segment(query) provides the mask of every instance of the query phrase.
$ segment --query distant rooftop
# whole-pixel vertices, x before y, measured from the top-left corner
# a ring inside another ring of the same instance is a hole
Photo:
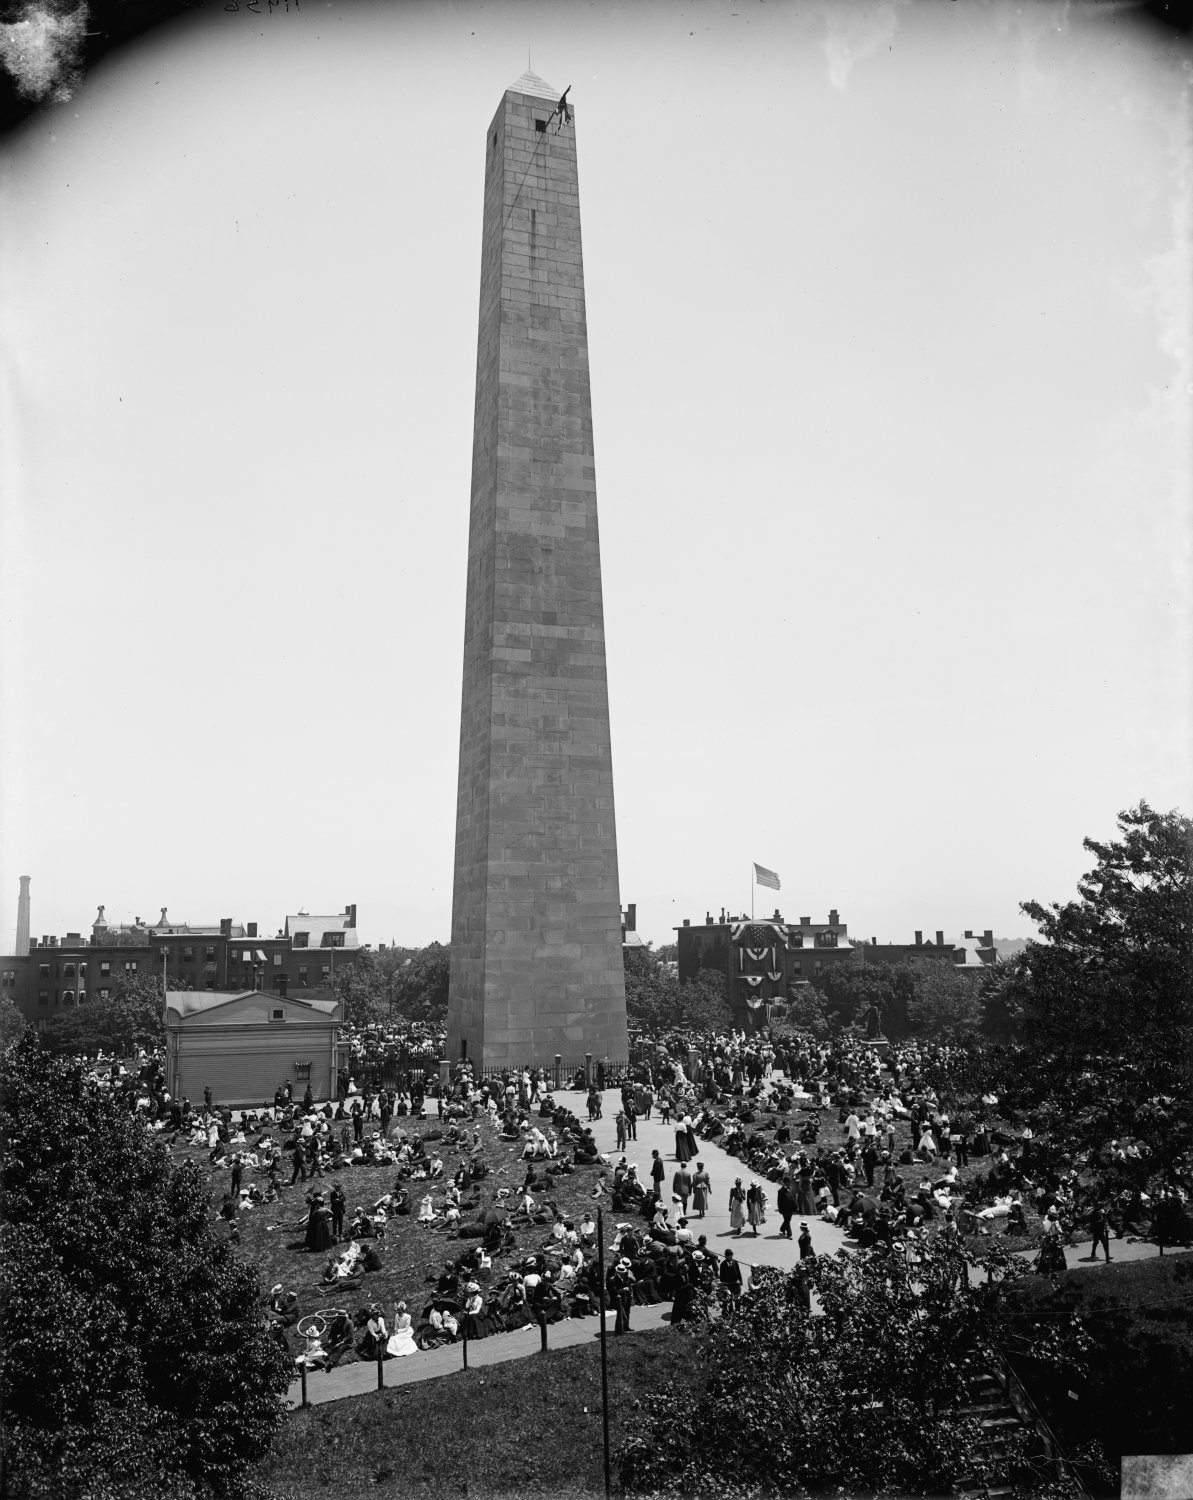
[[[284,936],[293,939],[296,933],[307,933],[306,947],[318,948],[324,945],[325,933],[344,933],[344,941],[340,946],[346,949],[354,949],[360,946],[358,933],[349,914],[345,912],[335,915],[318,915],[303,913],[286,916]]]

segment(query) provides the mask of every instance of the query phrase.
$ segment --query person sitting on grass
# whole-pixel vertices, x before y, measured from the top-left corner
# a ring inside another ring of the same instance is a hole
[[[323,1342],[326,1354],[327,1369],[335,1369],[346,1355],[353,1351],[354,1341],[354,1327],[346,1311],[342,1309],[337,1309],[325,1334]]]
[[[357,1350],[362,1359],[368,1361],[387,1357],[385,1348],[388,1338],[385,1321],[378,1304],[372,1304],[369,1308],[365,1331]]]

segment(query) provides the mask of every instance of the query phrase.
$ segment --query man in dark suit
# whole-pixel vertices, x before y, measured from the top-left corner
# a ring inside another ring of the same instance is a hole
[[[792,1238],[791,1220],[797,1209],[797,1202],[786,1177],[779,1187],[777,1197],[777,1206],[782,1218],[779,1234],[789,1239]]]

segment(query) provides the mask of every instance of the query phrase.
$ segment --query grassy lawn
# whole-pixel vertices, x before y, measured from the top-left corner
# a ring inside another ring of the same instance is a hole
[[[1118,1265],[1096,1273],[1069,1270],[1055,1286],[1048,1280],[1030,1280],[1017,1287],[1014,1296],[1032,1315],[1076,1311],[1096,1343],[1088,1379],[1055,1379],[1045,1370],[1036,1370],[1031,1389],[1062,1442],[1071,1445],[1097,1437],[1113,1460],[1123,1453],[1167,1453],[1188,1451],[1189,1414],[1193,1409],[1193,1255],[1186,1253]]]
[[[592,1343],[313,1408],[293,1414],[272,1458],[258,1476],[285,1500],[384,1494],[566,1497],[604,1493],[599,1343],[594,1335]],[[695,1388],[703,1374],[689,1335],[667,1328],[608,1340],[610,1431],[614,1484],[617,1488],[616,1452],[638,1422],[635,1406],[641,1395],[670,1382]]]
[[[413,1213],[389,1218],[385,1239],[366,1241],[377,1248],[384,1266],[354,1291],[337,1291],[319,1285],[327,1257],[303,1250],[303,1229],[292,1227],[307,1214],[306,1193],[316,1189],[328,1194],[338,1177],[347,1196],[347,1221],[357,1204],[370,1211],[376,1200],[396,1186],[396,1166],[357,1166],[288,1188],[290,1169],[288,1162],[279,1201],[242,1211],[238,1217],[240,1258],[259,1265],[264,1291],[279,1283],[298,1294],[301,1315],[342,1305],[351,1313],[374,1302],[381,1303],[388,1325],[396,1299],[404,1300],[416,1326],[443,1265],[479,1243],[476,1239],[455,1239],[446,1231],[417,1223],[417,1201],[429,1191],[441,1205],[445,1183],[408,1182]],[[490,1171],[465,1194],[461,1207],[464,1222],[490,1206],[499,1187],[511,1189],[510,1203],[517,1203],[525,1173],[520,1143],[504,1141],[486,1118],[468,1124],[482,1133],[481,1159]],[[535,1196],[541,1207],[553,1202],[577,1226],[586,1207],[595,1208],[592,1189],[604,1165],[577,1167],[571,1175],[557,1176],[551,1189]],[[417,1134],[428,1140],[427,1152],[439,1151],[449,1180],[467,1153],[428,1139],[441,1129],[431,1100],[429,1119],[401,1121],[408,1135]],[[515,1231],[517,1246],[493,1258],[493,1285],[508,1266],[544,1245],[549,1229],[538,1225]],[[230,1182],[229,1168],[210,1168],[207,1149],[176,1144],[171,1148],[178,1159],[194,1158],[210,1183],[216,1208]],[[560,1103],[587,1121],[584,1095],[561,1090]],[[266,1184],[267,1174],[246,1168],[244,1183]],[[612,1215],[605,1213],[606,1234],[613,1236]],[[292,1335],[291,1344],[297,1354],[301,1342]],[[247,1148],[251,1147],[257,1136],[250,1132]],[[219,1233],[230,1232],[219,1220]]]

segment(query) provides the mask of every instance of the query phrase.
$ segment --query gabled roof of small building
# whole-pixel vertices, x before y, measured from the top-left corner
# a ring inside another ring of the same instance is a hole
[[[333,1020],[341,1002],[331,999],[310,999],[296,995],[279,996],[269,992],[252,990],[225,992],[204,990],[200,991],[167,991],[165,1008],[181,1019],[198,1014],[207,1013],[249,998],[262,997],[277,1005],[298,1005],[310,1010],[314,1020],[320,1015]]]

